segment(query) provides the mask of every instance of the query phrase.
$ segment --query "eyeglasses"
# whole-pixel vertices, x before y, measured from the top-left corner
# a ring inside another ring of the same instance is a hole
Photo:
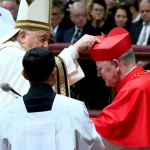
[[[99,67],[96,68],[98,73],[101,73],[102,70],[106,65],[112,61],[111,59],[110,61],[106,61],[108,62],[103,66],[103,68],[97,68]]]
[[[77,15],[72,15],[76,18],[81,18],[79,17],[86,18],[87,16],[87,14],[75,14]]]

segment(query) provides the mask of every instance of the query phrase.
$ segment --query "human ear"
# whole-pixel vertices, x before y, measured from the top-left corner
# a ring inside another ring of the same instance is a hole
[[[119,71],[120,67],[120,60],[116,59],[113,59],[112,61],[115,67],[117,72]]]
[[[52,85],[50,86],[54,86],[56,84],[57,78],[57,70],[55,66],[53,70],[52,69],[51,77],[51,81]]]
[[[28,78],[24,70],[22,70],[22,74],[25,79],[28,80]]]
[[[26,31],[22,30],[19,32],[19,43],[21,44],[25,44],[27,39],[27,37],[26,39],[27,35]]]

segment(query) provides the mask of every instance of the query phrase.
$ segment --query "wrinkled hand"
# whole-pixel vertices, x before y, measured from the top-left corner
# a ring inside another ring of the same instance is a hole
[[[142,61],[140,61],[136,64],[139,65],[144,68],[145,67],[150,63],[150,62]]]
[[[80,52],[84,50],[90,50],[95,43],[100,43],[101,41],[95,37],[90,35],[85,34],[82,38],[81,38],[73,45],[78,52]]]

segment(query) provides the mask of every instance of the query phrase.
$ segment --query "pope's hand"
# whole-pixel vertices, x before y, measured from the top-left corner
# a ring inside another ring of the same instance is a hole
[[[84,50],[88,50],[92,48],[92,46],[96,43],[100,43],[101,41],[97,38],[93,36],[85,34],[82,38],[81,38],[73,45],[77,51],[78,52],[80,52]]]

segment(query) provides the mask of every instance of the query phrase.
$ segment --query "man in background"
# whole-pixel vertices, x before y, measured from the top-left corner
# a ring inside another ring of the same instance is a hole
[[[65,30],[66,30],[72,27],[73,26],[75,25],[73,23],[68,16],[65,16],[64,7],[62,2],[58,0],[54,0],[56,1],[53,1],[52,6],[52,11],[51,22],[52,28],[51,30],[58,43],[62,43],[63,42],[63,38]]]
[[[73,23],[75,24],[74,27],[71,28],[65,31],[63,41],[65,43],[74,43],[78,40],[84,35],[87,34],[91,35],[95,35],[97,34],[97,30],[89,23],[88,24],[87,17],[87,9],[85,3],[81,2],[74,2],[72,6],[70,12],[70,17]]]
[[[131,14],[132,14],[132,23],[134,23],[140,20],[141,19],[141,15],[139,11],[139,5],[138,0],[126,0],[125,3],[128,7],[129,6]]]
[[[130,30],[131,40],[132,44],[141,45],[149,45],[150,43],[150,23],[149,25],[150,19],[150,1],[148,0],[143,0],[139,3],[139,7],[141,15],[141,20],[140,20],[131,26]]]

